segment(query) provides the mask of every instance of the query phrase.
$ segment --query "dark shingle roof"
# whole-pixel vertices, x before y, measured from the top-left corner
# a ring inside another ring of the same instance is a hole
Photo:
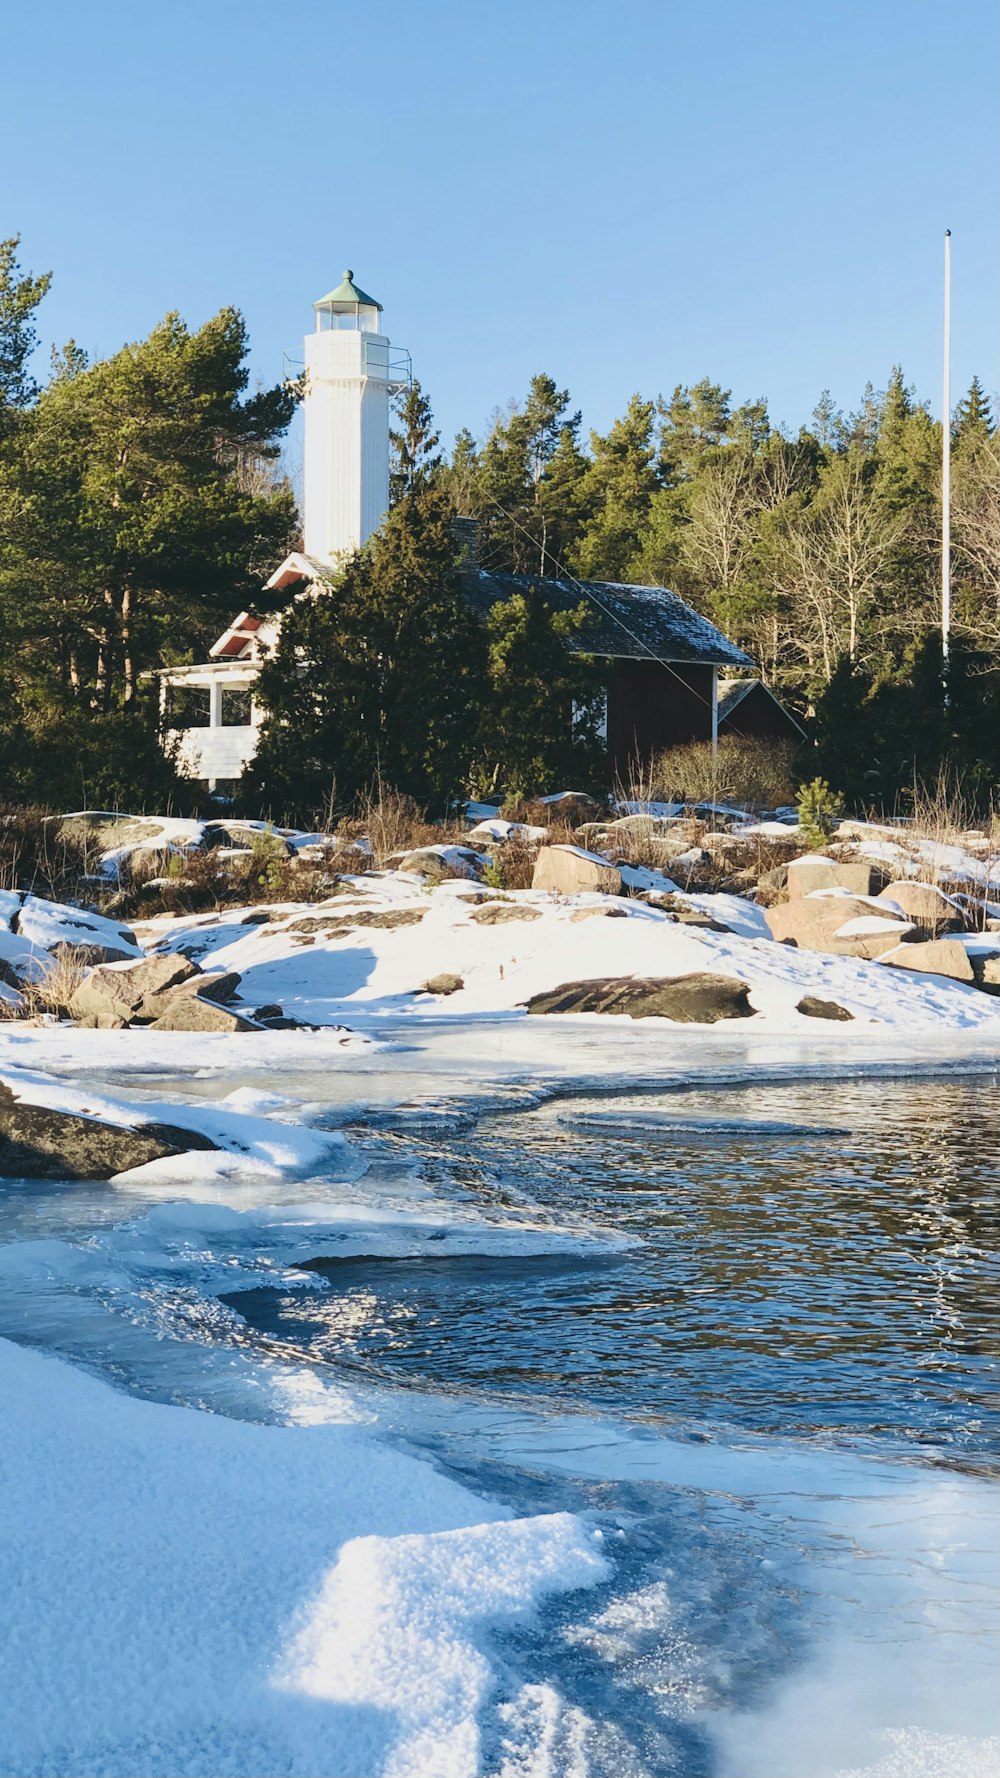
[[[752,667],[750,658],[673,592],[663,588],[598,581],[567,581],[547,578],[540,584],[549,603],[561,610],[574,610],[584,603],[589,611],[586,626],[567,643],[573,652],[597,656],[699,663],[731,667]],[[535,586],[533,578],[473,569],[462,576],[468,603],[484,618],[493,606]]]

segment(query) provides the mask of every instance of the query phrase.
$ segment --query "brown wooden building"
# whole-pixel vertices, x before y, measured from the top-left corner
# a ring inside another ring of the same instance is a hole
[[[606,669],[606,733],[611,769],[624,777],[632,763],[645,763],[656,753],[693,741],[710,741],[715,734],[744,732],[736,713],[740,702],[732,669],[753,670],[753,661],[709,622],[668,589],[619,583],[546,578],[542,584],[547,602],[568,612],[586,604],[590,614],[587,624],[567,642],[568,648],[603,662]],[[465,550],[463,577],[468,603],[483,616],[494,606],[536,585],[530,578],[479,569],[472,558],[472,534],[461,520]],[[771,733],[781,737],[798,726],[757,679],[744,682],[765,694],[762,708],[755,697],[748,709],[752,734]],[[730,697],[731,719],[723,719],[722,687]]]

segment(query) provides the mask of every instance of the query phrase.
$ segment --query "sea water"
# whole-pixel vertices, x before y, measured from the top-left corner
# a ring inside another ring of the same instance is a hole
[[[393,1080],[389,1058],[376,1091],[367,1077],[326,1105],[320,1081],[300,1082],[313,1122],[336,1122],[366,1166],[347,1194],[342,1176],[233,1182],[226,1203],[134,1185],[3,1185],[0,1334],[70,1357],[131,1391],[251,1419],[354,1411],[518,1513],[574,1509],[602,1529],[613,1579],[550,1605],[538,1621],[494,1641],[495,1691],[481,1724],[483,1772],[500,1778],[827,1777],[843,1773],[974,1778],[997,1769],[995,1686],[998,1079],[987,1071],[968,1079],[754,1081],[599,1090],[585,1080],[449,1100],[438,1072]],[[217,1097],[238,1083],[215,1076],[201,1090]]]

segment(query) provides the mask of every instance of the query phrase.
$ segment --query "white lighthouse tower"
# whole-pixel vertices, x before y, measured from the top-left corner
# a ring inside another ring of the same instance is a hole
[[[354,284],[352,271],[346,270],[341,285],[314,303],[315,329],[305,339],[304,446],[304,554],[316,561],[334,566],[363,544],[382,521],[389,504],[389,398],[408,382],[408,365],[393,360],[389,339],[381,330],[382,305]]]
[[[303,549],[288,556],[269,577],[264,594],[328,592],[339,567],[379,526],[389,506],[389,399],[410,383],[409,353],[393,350],[381,327],[381,305],[355,285],[349,269],[338,287],[314,303],[315,329],[305,337]],[[243,611],[215,643],[207,661],[158,670],[164,740],[175,749],[183,774],[204,782],[209,790],[231,791],[256,750],[262,712],[253,695],[261,663],[278,643],[280,616],[266,617]]]

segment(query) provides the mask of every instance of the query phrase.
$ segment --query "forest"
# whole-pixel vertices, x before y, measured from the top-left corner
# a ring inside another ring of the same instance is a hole
[[[764,398],[741,402],[712,380],[632,395],[606,434],[588,430],[568,391],[542,372],[477,435],[465,429],[443,450],[427,396],[416,384],[403,396],[394,431],[393,504],[383,529],[347,567],[326,610],[291,614],[261,687],[270,716],[244,799],[261,808],[313,801],[333,775],[350,791],[383,774],[426,805],[484,780],[537,793],[575,770],[579,781],[599,774],[586,662],[570,663],[543,589],[554,575],[669,586],[749,651],[774,692],[805,720],[810,738],[803,776],[824,775],[848,804],[897,806],[914,784],[953,770],[982,805],[990,803],[1000,779],[1000,444],[991,400],[977,377],[953,412],[953,639],[947,676],[939,643],[942,427],[896,365],[845,414],[825,391],[796,433],[772,423]],[[171,313],[144,339],[92,363],[73,341],[54,353],[44,382],[33,375],[39,310],[51,280],[21,269],[17,237],[0,244],[0,800],[154,807],[191,798],[159,748],[149,670],[200,658],[237,609],[260,609],[265,576],[298,540],[298,514],[280,450],[302,390],[286,384],[250,391],[247,330],[238,309],[228,307],[195,330]],[[456,513],[478,518],[480,563],[528,576],[531,590],[475,635],[461,605],[448,520]],[[574,736],[560,719],[569,699],[583,714]]]

